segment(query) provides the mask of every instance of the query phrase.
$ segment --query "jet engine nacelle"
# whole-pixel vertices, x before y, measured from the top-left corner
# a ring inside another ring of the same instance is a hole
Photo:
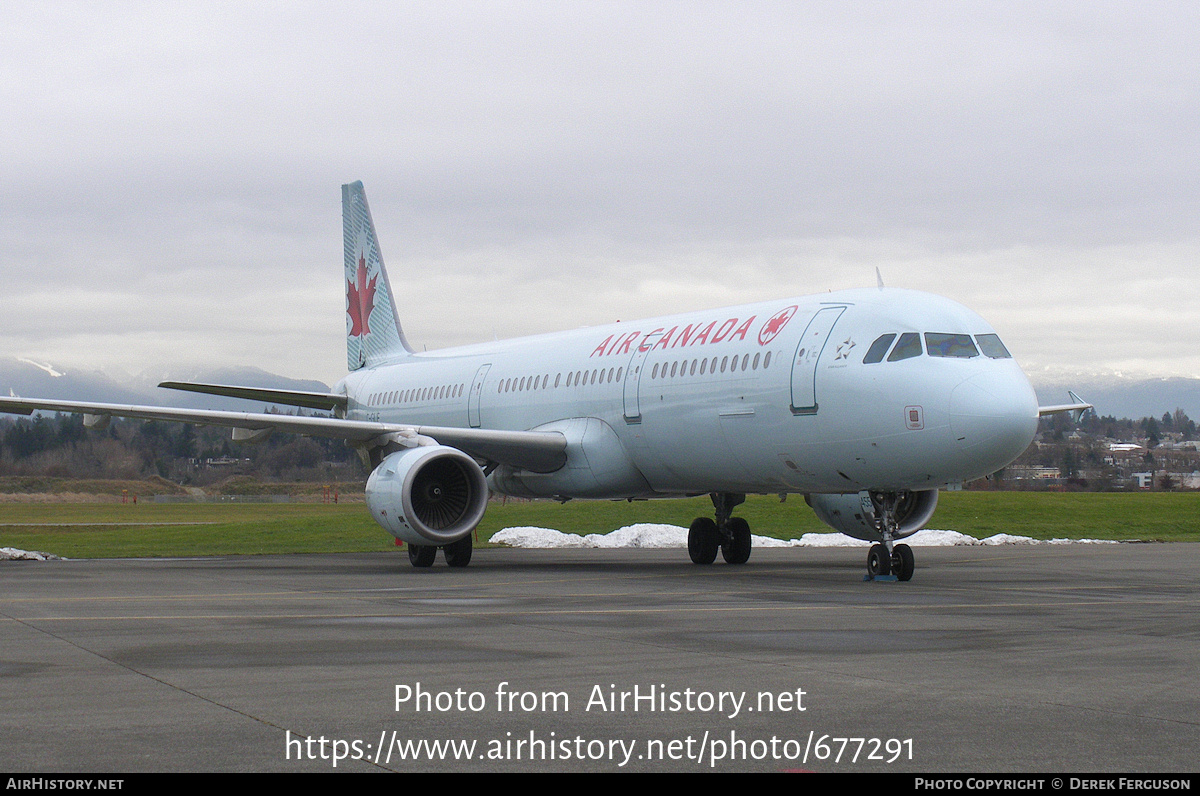
[[[410,544],[442,546],[461,539],[475,529],[484,515],[489,493],[484,473],[473,458],[454,448],[438,444],[404,449],[386,456],[370,475],[366,489],[366,502],[376,521],[395,537]]]
[[[843,494],[816,494],[806,495],[806,501],[820,520],[838,531],[855,538],[875,542],[882,540],[874,525],[870,498],[864,493]],[[893,538],[903,538],[911,535],[922,529],[931,518],[937,505],[937,490],[903,492],[896,503],[896,517],[898,528]]]

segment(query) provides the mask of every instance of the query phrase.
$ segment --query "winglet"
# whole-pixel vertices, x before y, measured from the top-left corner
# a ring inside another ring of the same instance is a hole
[[[1095,409],[1093,405],[1085,401],[1073,391],[1068,390],[1068,394],[1073,403],[1067,404],[1044,406],[1039,406],[1039,416],[1067,412],[1072,412],[1072,421],[1077,423],[1086,411]]]
[[[876,267],[877,283],[878,289],[883,290],[885,286],[881,274],[880,270],[877,265]]]

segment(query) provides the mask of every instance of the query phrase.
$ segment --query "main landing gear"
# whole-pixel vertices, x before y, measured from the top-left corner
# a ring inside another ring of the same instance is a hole
[[[908,497],[906,493],[869,492],[870,514],[874,520],[875,527],[884,541],[875,544],[870,548],[867,560],[868,580],[893,576],[900,581],[908,581],[912,578],[915,566],[915,557],[910,547],[906,544],[894,542],[894,534],[898,528],[897,515],[897,503]],[[864,498],[864,509],[868,509],[866,497]]]
[[[732,564],[744,564],[749,559],[752,547],[750,528],[746,519],[729,516],[734,508],[745,501],[745,495],[738,493],[715,493],[709,493],[715,509],[716,520],[705,517],[696,518],[689,527],[688,542],[689,555],[693,563],[703,565],[713,564],[719,547],[725,562]]]
[[[441,546],[446,563],[449,567],[464,567],[469,564],[473,550],[473,545],[471,533],[450,544]],[[439,547],[432,545],[417,545],[407,544],[409,560],[413,567],[426,568],[433,565]]]

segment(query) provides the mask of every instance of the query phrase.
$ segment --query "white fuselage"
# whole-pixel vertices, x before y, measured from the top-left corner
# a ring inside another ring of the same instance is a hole
[[[1037,428],[1038,404],[1026,377],[1012,357],[930,355],[929,343],[918,356],[864,363],[868,348],[883,335],[913,333],[995,335],[986,321],[957,303],[925,293],[894,289],[865,289],[772,301],[411,355],[348,375],[334,390],[348,395],[348,419],[506,430],[557,429],[576,447],[570,463],[576,477],[507,471],[492,475],[492,488],[518,494],[613,498],[715,492],[776,493],[848,493],[863,490],[924,490],[985,476],[1007,465],[1029,445]]]

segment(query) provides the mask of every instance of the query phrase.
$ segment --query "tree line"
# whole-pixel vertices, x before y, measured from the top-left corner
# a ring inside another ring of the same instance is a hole
[[[81,478],[138,479],[156,475],[181,484],[206,485],[235,474],[250,475],[265,480],[312,481],[328,480],[335,471],[339,479],[365,478],[366,473],[356,453],[342,441],[278,433],[257,444],[233,443],[228,429],[188,424],[113,418],[104,430],[85,429],[81,415],[60,414],[29,417],[0,416],[0,476],[41,476]],[[1063,444],[1057,449],[1030,450],[1021,459],[1053,464],[1072,476],[1079,467],[1100,465],[1107,451],[1101,440],[1123,441],[1144,440],[1148,446],[1146,464],[1155,464],[1154,451],[1169,435],[1186,441],[1197,439],[1196,425],[1181,408],[1160,416],[1135,420],[1087,413],[1077,424],[1065,413],[1042,418],[1040,439]],[[1065,436],[1077,430],[1091,439],[1084,445],[1068,445]]]
[[[105,429],[86,429],[81,415],[61,414],[0,418],[0,476],[35,475],[78,478],[139,479],[157,475],[182,484],[206,485],[235,474],[273,480],[314,481],[328,479],[335,470],[339,478],[366,477],[357,453],[341,441],[277,433],[256,444],[233,443],[229,429],[188,424],[113,418]]]

